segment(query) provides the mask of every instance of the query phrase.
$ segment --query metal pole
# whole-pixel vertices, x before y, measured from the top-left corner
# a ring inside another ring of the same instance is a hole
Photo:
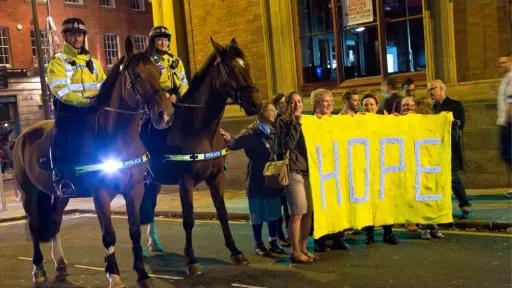
[[[36,47],[36,51],[38,60],[38,66],[42,93],[43,97],[42,101],[43,103],[43,107],[44,119],[49,119],[50,115],[49,98],[46,81],[45,74],[43,58],[42,50],[41,46],[40,31],[38,21],[37,13],[36,0],[31,0],[32,8],[32,13],[34,29],[35,35],[34,35]]]

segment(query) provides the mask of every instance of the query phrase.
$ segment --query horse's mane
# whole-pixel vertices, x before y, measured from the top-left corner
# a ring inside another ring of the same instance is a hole
[[[195,93],[196,90],[200,88],[204,81],[209,71],[214,64],[217,60],[217,51],[212,51],[203,65],[192,77],[190,83],[189,88],[185,95]],[[229,44],[225,46],[226,50],[226,55],[223,57],[229,59],[240,58],[244,59],[244,53],[237,45]],[[184,96],[183,98],[185,99],[189,98]]]
[[[112,68],[107,76],[107,77],[101,86],[100,90],[97,97],[96,105],[100,106],[106,104],[110,99],[112,95],[113,90],[117,82],[120,75],[121,75],[120,71],[120,67],[122,63],[124,63],[126,56],[123,56]],[[135,61],[144,63],[150,60],[147,53],[143,52],[138,52],[133,55],[129,58],[129,62]]]

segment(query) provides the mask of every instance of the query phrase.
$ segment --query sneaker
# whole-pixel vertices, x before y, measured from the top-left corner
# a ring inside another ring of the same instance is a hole
[[[505,192],[504,195],[509,198],[512,198],[512,191],[508,191],[510,192]]]
[[[266,248],[263,242],[257,242],[255,248],[255,254],[259,256],[266,257],[272,257],[272,253]]]
[[[371,232],[367,232],[365,244],[370,245],[375,244],[374,234],[373,231]]]
[[[424,230],[420,230],[421,238],[421,239],[426,240],[428,240],[432,238],[430,234],[430,230],[426,229],[422,229]]]
[[[442,239],[444,239],[444,235],[437,230],[431,230],[430,233],[431,238]]]
[[[327,249],[326,241],[323,239],[315,239],[314,242],[314,251],[318,253],[325,252]]]
[[[471,206],[465,206],[460,208],[462,213],[461,215],[461,219],[468,219],[471,215]]]
[[[274,254],[280,254],[282,255],[287,254],[287,251],[280,246],[277,239],[276,239],[269,241],[269,251]]]
[[[342,236],[337,236],[337,238],[333,240],[333,242],[331,246],[331,249],[336,250],[349,250],[349,245],[340,237]]]

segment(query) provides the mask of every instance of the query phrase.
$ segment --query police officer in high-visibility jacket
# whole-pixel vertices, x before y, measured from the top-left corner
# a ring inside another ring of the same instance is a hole
[[[63,167],[70,159],[70,144],[69,135],[74,131],[78,131],[85,123],[88,110],[92,100],[98,95],[101,85],[106,77],[101,65],[97,60],[93,59],[89,52],[84,45],[87,32],[85,23],[80,18],[69,18],[63,21],[62,35],[65,41],[62,52],[55,55],[48,65],[47,74],[49,87],[53,96],[53,103],[55,111],[55,120],[54,139],[51,149],[51,159],[53,171],[53,182],[55,190],[58,196],[66,197],[73,196],[75,191],[72,184],[63,178]]]
[[[183,63],[179,58],[169,53],[169,46],[171,39],[171,34],[165,26],[156,26],[150,30],[149,39],[148,52],[153,62],[160,67],[162,74],[160,81],[162,89],[166,90],[173,103],[176,103],[177,99],[183,96],[189,87]],[[158,252],[163,250],[157,236],[156,228],[154,222],[154,214],[157,196],[162,185],[149,181],[145,183],[145,191],[140,210],[140,221],[141,225],[148,224],[147,233],[149,240],[148,246],[150,251],[154,252]],[[166,141],[167,130],[157,130],[151,126],[151,122],[147,119],[141,128],[141,138],[149,152],[153,156],[160,154],[165,147]]]

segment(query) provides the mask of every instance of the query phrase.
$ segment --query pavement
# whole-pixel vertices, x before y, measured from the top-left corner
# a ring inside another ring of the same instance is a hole
[[[466,189],[467,194],[472,205],[472,213],[468,219],[460,219],[455,216],[460,215],[456,200],[452,198],[453,204],[454,223],[439,225],[445,229],[453,228],[472,230],[486,230],[507,232],[512,234],[512,199],[505,196],[505,192],[509,191],[509,188],[494,188],[492,189]],[[17,197],[17,191],[13,188],[12,177],[8,174],[3,174],[3,179],[0,191],[0,223],[25,219],[25,214],[21,202]],[[166,217],[181,218],[181,206],[177,186],[164,186],[159,196],[156,211],[157,217]],[[226,190],[224,197],[230,220],[249,220],[247,199],[243,190]],[[194,193],[194,209],[196,219],[216,219],[216,213],[209,192],[203,184]],[[94,205],[91,198],[78,198],[70,200],[65,213],[94,213]],[[119,194],[111,203],[113,214],[125,215],[125,201]]]

